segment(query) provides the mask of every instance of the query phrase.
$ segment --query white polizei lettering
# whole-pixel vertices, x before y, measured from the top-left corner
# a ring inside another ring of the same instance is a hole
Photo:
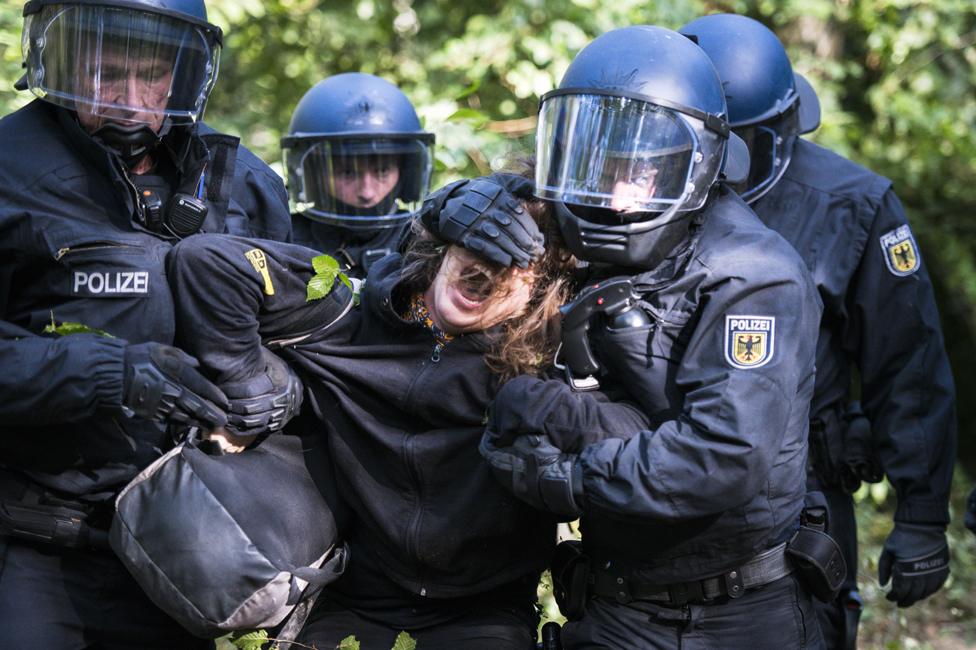
[[[131,287],[133,280],[134,273],[130,272],[125,272],[120,274],[122,281],[119,291],[124,292],[131,291]]]
[[[771,328],[771,321],[767,319],[730,319],[730,327],[732,331],[737,331],[741,330],[750,331],[769,331]]]
[[[134,273],[134,284],[133,291],[139,293],[148,293],[149,272],[145,271],[141,271]]]
[[[107,274],[98,273],[94,273],[89,276],[88,283],[88,288],[91,293],[103,293]]]
[[[80,271],[76,271],[74,275],[74,285],[73,292],[77,293],[81,287],[87,284],[88,278],[88,274]]]
[[[84,290],[91,294],[137,293],[142,294],[148,293],[149,271],[103,272],[97,272],[89,273],[77,271],[74,274],[74,294]]]

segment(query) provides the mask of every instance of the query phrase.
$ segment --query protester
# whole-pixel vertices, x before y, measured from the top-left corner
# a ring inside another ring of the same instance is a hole
[[[351,556],[344,575],[321,596],[298,642],[329,648],[353,633],[364,647],[389,647],[401,630],[408,631],[422,648],[527,648],[536,635],[535,589],[555,543],[555,519],[520,502],[498,485],[477,450],[487,408],[502,383],[514,375],[539,373],[551,363],[557,341],[553,326],[559,305],[566,301],[572,262],[543,203],[531,202],[515,217],[537,234],[535,220],[546,235],[545,253],[523,268],[507,269],[423,234],[402,255],[392,254],[373,265],[357,302],[338,280],[325,298],[306,302],[307,284],[314,274],[313,251],[300,247],[239,239],[191,238],[174,249],[169,266],[180,323],[195,334],[186,343],[221,387],[261,372],[262,343],[284,358],[305,382],[305,429],[325,437],[334,461],[339,494],[353,514],[345,534]],[[634,427],[644,418],[622,405]],[[482,211],[495,214],[500,207],[487,203]],[[484,182],[468,183],[471,194]],[[592,427],[606,428],[594,418]]]

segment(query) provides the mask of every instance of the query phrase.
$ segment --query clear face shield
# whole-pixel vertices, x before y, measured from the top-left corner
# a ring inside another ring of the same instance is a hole
[[[351,229],[364,230],[394,227],[413,217],[419,210],[428,191],[432,167],[432,135],[402,137],[384,136],[376,138],[349,137],[287,138],[283,141],[292,210],[314,220]]]
[[[775,185],[785,172],[791,159],[799,127],[798,120],[798,111],[795,106],[787,113],[773,120],[759,124],[734,128],[735,132],[747,145],[750,155],[750,168],[747,181],[731,186],[746,202],[751,203],[762,197]]]
[[[719,136],[706,128],[703,121],[675,110],[638,99],[618,96],[582,94],[557,94],[543,99],[537,138],[536,192],[539,197],[574,205],[608,209],[618,213],[623,221],[630,212],[646,220],[646,213],[693,210],[703,205],[720,168],[725,147]]]
[[[50,5],[26,17],[22,41],[29,87],[36,96],[77,112],[82,125],[91,132],[106,122],[147,126],[157,134],[167,119],[174,124],[190,124],[200,119],[217,75],[220,47],[216,35],[200,26],[163,15],[121,7],[85,5]]]

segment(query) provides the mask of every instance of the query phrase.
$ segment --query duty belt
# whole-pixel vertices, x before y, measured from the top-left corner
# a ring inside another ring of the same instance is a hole
[[[794,569],[785,555],[786,543],[782,543],[763,552],[742,565],[720,575],[694,581],[661,585],[652,584],[615,571],[612,563],[606,568],[596,567],[589,576],[591,593],[597,596],[611,598],[622,604],[637,600],[653,601],[673,606],[681,606],[690,602],[705,602],[724,597],[735,599],[742,596],[747,590],[774,582],[792,573]]]

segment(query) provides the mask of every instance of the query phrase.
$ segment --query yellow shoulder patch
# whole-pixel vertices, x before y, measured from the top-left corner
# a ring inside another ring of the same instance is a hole
[[[262,276],[264,283],[264,293],[269,296],[274,295],[275,291],[268,268],[266,256],[262,250],[256,248],[246,252],[245,256],[250,262],[256,271]]]

